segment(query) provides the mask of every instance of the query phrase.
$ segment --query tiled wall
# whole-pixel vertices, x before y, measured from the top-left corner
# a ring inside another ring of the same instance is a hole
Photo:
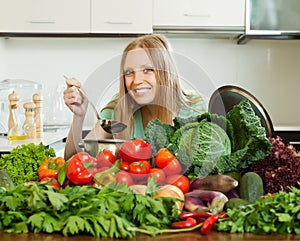
[[[207,86],[215,88],[227,84],[234,84],[242,87],[253,93],[264,105],[270,114],[275,126],[300,126],[300,107],[299,103],[300,79],[300,40],[288,40],[284,41],[274,40],[252,40],[244,45],[237,45],[235,40],[223,39],[175,38],[170,38],[174,53],[178,60],[179,69],[188,84],[204,90],[208,96],[211,91]],[[97,90],[93,98],[98,99],[96,93],[102,93],[108,99],[115,90],[105,87],[114,83],[118,74],[118,60],[124,46],[128,43],[129,39],[125,38],[98,38],[85,39],[69,38],[14,38],[0,39],[0,80],[7,78],[16,78],[32,80],[42,83],[47,94],[52,93],[58,85],[64,85],[63,75],[74,76],[86,83],[86,78],[90,82],[90,77],[95,75],[95,70],[108,69],[111,73],[107,75],[96,74],[99,81],[96,86]],[[89,83],[92,92],[94,87]],[[88,122],[94,122],[90,118]]]

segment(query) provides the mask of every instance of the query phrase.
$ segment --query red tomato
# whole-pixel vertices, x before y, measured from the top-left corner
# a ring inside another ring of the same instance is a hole
[[[120,169],[124,171],[128,171],[129,169],[129,163],[124,161],[121,161],[120,164]]]
[[[111,150],[105,149],[98,154],[96,158],[97,160],[97,167],[103,167],[107,166],[109,167],[113,165],[116,160],[116,156],[114,154]]]
[[[138,180],[146,178],[150,172],[151,166],[150,162],[149,162],[145,160],[140,160],[142,161],[137,161],[130,163],[129,167],[128,172],[131,173],[134,178]]]
[[[116,183],[127,183],[128,186],[130,186],[134,184],[133,178],[132,177],[128,172],[124,171],[120,170],[122,171],[119,171],[116,175]]]
[[[181,164],[178,159],[174,159],[170,161],[163,169],[163,170],[168,177],[168,175],[179,174],[181,172],[182,168]]]
[[[156,178],[156,182],[159,183],[164,183],[166,176],[165,178],[165,174],[163,170],[159,168],[153,168],[151,169],[150,170],[150,174],[149,174],[151,177],[155,176]]]
[[[150,144],[143,140],[138,138],[133,140],[127,141],[123,143],[122,144],[119,150],[119,154],[122,160],[130,163],[135,161],[142,160],[147,160],[151,157],[152,153],[152,149]]]
[[[167,148],[161,148],[157,153],[155,157],[155,163],[157,167],[162,168],[163,168],[169,164],[175,157]]]
[[[105,166],[103,167],[98,168],[96,173],[105,171],[106,170],[110,168],[111,167]]]
[[[189,189],[190,183],[187,177],[183,175],[177,174],[175,175],[171,175],[166,178],[166,183],[171,184],[175,186],[176,186],[181,189],[183,193],[187,193]]]

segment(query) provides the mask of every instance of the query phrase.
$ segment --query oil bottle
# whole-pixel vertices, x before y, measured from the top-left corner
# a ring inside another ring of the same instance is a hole
[[[7,135],[9,140],[23,140],[27,138],[27,136],[24,130],[19,118],[18,113],[19,96],[13,92],[13,93],[9,95],[8,100],[9,98],[9,106],[10,112],[8,126],[8,133]]]

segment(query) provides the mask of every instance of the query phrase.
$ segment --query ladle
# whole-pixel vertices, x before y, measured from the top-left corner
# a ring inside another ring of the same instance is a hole
[[[111,134],[115,134],[121,132],[127,128],[127,125],[121,122],[116,121],[112,120],[102,120],[100,117],[97,109],[93,102],[91,101],[90,100],[85,91],[80,88],[77,88],[80,93],[86,98],[91,105],[96,116],[98,121],[103,129],[105,131]],[[66,79],[68,79],[68,77],[64,76],[62,76]]]

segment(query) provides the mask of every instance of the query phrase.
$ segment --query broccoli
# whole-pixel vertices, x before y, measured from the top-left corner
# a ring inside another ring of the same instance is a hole
[[[156,119],[149,122],[145,130],[145,134],[146,140],[151,146],[152,148],[152,155],[155,156],[159,149],[164,147],[168,147],[170,143],[170,140],[174,132],[174,128],[171,126],[167,124],[162,123],[159,119]]]

